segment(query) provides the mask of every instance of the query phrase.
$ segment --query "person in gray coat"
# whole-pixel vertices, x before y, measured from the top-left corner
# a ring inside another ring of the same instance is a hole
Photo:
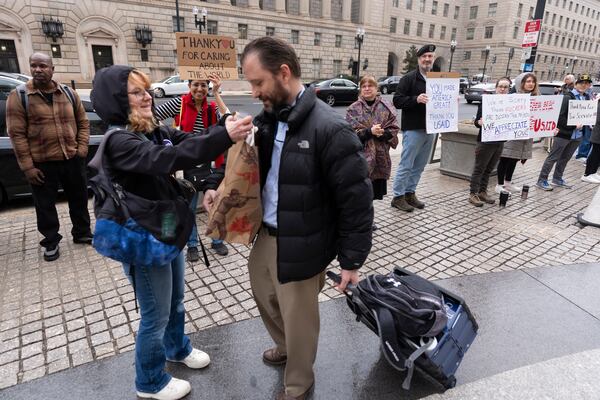
[[[522,188],[512,184],[512,177],[518,161],[520,160],[522,164],[532,157],[532,139],[524,140],[512,140],[505,142],[500,160],[497,169],[498,184],[496,185],[495,192],[500,193],[503,189],[512,192],[520,192]],[[532,95],[539,95],[539,90],[537,78],[533,73],[526,73],[518,76],[515,80],[515,86],[518,93],[529,93]]]
[[[585,172],[581,179],[583,182],[600,184],[600,174],[598,174],[598,169],[600,166],[600,112],[597,115],[596,123],[592,132],[590,140],[592,144],[592,148],[589,155],[587,159]]]

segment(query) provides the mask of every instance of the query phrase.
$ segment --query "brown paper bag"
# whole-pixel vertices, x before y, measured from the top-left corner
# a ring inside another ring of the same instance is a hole
[[[260,196],[260,179],[257,149],[244,141],[240,141],[232,146],[228,152],[224,179],[217,190],[217,197],[209,213],[206,235],[214,239],[219,239],[228,242],[249,245],[252,241],[260,228],[262,221],[262,206]]]

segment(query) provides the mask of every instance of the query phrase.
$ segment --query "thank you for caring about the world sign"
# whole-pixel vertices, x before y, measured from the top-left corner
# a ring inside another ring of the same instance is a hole
[[[182,80],[195,79],[199,79],[203,80],[208,79],[208,75],[213,74],[218,76],[223,80],[234,80],[238,79],[237,66],[237,58],[235,40],[231,37],[212,35],[198,34],[183,32],[176,32],[177,48],[177,56],[180,76]]]
[[[519,140],[529,139],[530,115],[530,104],[531,96],[528,94],[513,94],[509,95],[486,95],[482,96],[482,142],[492,141]]]
[[[569,103],[568,114],[568,118],[567,125],[594,125],[596,121],[598,102],[597,100],[570,100]]]
[[[458,131],[458,108],[459,88],[460,84],[459,77],[459,73],[448,72],[448,73],[430,73],[427,74],[426,85],[426,94],[429,100],[426,105],[426,129],[429,134]]]

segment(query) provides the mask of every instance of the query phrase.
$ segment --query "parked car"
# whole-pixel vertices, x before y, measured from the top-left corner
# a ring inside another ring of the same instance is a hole
[[[468,89],[470,85],[468,78],[462,77],[460,78],[459,87],[459,92],[462,94],[464,94],[467,88]]]
[[[401,76],[391,76],[389,77],[383,81],[378,83],[378,90],[383,94],[390,94],[394,93],[397,89],[397,86],[400,80]]]
[[[387,79],[388,78],[390,77],[388,76],[381,76],[383,77],[379,77],[377,80],[378,83],[383,81]]]
[[[559,81],[555,81],[551,82],[540,82],[539,85],[540,94],[543,95],[551,95],[558,94],[560,93],[563,82]]]
[[[21,83],[24,83],[32,79],[32,77],[28,75],[18,73],[0,72],[0,77],[6,77],[14,79],[21,81]]]
[[[31,194],[31,189],[23,174],[18,166],[10,138],[4,132],[4,136],[0,137],[0,207],[8,201],[16,198],[30,196]],[[89,162],[96,152],[107,126],[94,111],[89,96],[80,95],[80,97],[90,123],[90,139],[87,160]],[[0,105],[2,111],[0,124],[5,126],[5,121],[4,106]],[[0,96],[3,96],[4,91],[0,91]],[[2,79],[8,79],[0,77],[0,88]],[[87,177],[91,176],[89,168]]]
[[[495,94],[495,84],[482,83],[484,84],[477,84],[472,86],[466,90],[465,95],[465,99],[469,105],[474,102],[482,102],[482,95],[487,94]]]
[[[591,88],[592,94],[593,92],[597,99],[599,95],[600,97],[600,83],[594,83]]]
[[[162,98],[166,96],[177,96],[189,93],[188,81],[180,79],[179,75],[174,75],[165,78],[158,82],[151,84],[151,88],[156,98]],[[212,81],[209,84],[209,96],[212,96]]]
[[[349,104],[357,100],[359,91],[358,85],[351,81],[344,79],[331,79],[323,81],[314,84],[316,96],[331,106],[344,103]]]
[[[0,136],[6,136],[6,120],[5,122],[6,114],[5,116],[6,108],[6,101],[11,91],[24,82],[7,76],[1,75],[4,73],[0,73]]]

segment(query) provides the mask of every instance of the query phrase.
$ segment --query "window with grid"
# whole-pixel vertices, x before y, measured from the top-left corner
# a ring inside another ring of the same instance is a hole
[[[456,40],[457,34],[457,28],[452,28],[451,39],[452,40]]]
[[[449,13],[449,5],[448,3],[444,3],[443,12],[443,17],[448,17]]]
[[[397,18],[395,17],[391,17],[390,20],[390,33],[396,33]]]
[[[313,70],[313,76],[316,80],[317,79],[321,77],[321,59],[314,59],[312,60]]]
[[[429,30],[429,34],[428,36],[429,38],[433,38],[434,36],[435,29],[435,25],[434,24],[430,24]]]
[[[412,10],[413,2],[412,0],[406,0],[406,9],[411,10]]]
[[[425,12],[426,4],[426,0],[419,0],[419,11],[423,13]]]
[[[496,17],[497,9],[497,3],[490,3],[488,7],[488,17]]]
[[[405,19],[404,28],[403,32],[405,35],[409,35],[410,33],[411,20]]]
[[[218,21],[210,20],[208,20],[207,23],[207,32],[208,34],[217,35],[218,33]]]
[[[440,40],[445,40],[446,32],[446,26],[441,26],[440,33]]]
[[[431,10],[432,15],[437,15],[438,3],[439,2],[434,0],[432,3],[432,12]]]
[[[275,34],[275,28],[273,27],[267,26],[266,29],[266,33],[265,31],[266,36],[274,36]]]
[[[494,27],[492,26],[487,26],[489,27],[485,27],[484,38],[486,39],[490,39],[493,37],[493,33]]]
[[[292,44],[299,44],[299,31],[297,30],[291,30],[291,40]]]
[[[475,28],[468,28],[466,32],[466,40],[473,40],[474,38]]]
[[[423,22],[418,22],[417,29],[417,33],[416,33],[418,37],[422,36],[423,26]]]
[[[464,54],[464,60],[470,60],[471,58],[471,51],[465,51]]]
[[[321,33],[317,32],[315,32],[314,35],[314,46],[320,46],[321,44]]]
[[[342,73],[342,69],[341,60],[333,60],[333,75],[336,76],[340,75]]]
[[[521,17],[523,8],[523,4],[521,3],[519,3],[517,13],[517,17]]]
[[[248,29],[248,25],[246,24],[238,24],[238,38],[241,39],[247,39]]]
[[[185,32],[185,30],[184,17],[179,17],[180,29],[181,32]],[[177,17],[175,16],[172,17],[173,32],[177,32]]]
[[[460,12],[460,8],[459,6],[455,6],[454,10],[454,14],[453,19],[457,20],[459,17]]]
[[[471,6],[470,8],[469,19],[475,19],[477,18],[478,10],[478,6]]]
[[[336,35],[335,38],[335,47],[337,48],[341,48],[342,46],[342,35]]]

